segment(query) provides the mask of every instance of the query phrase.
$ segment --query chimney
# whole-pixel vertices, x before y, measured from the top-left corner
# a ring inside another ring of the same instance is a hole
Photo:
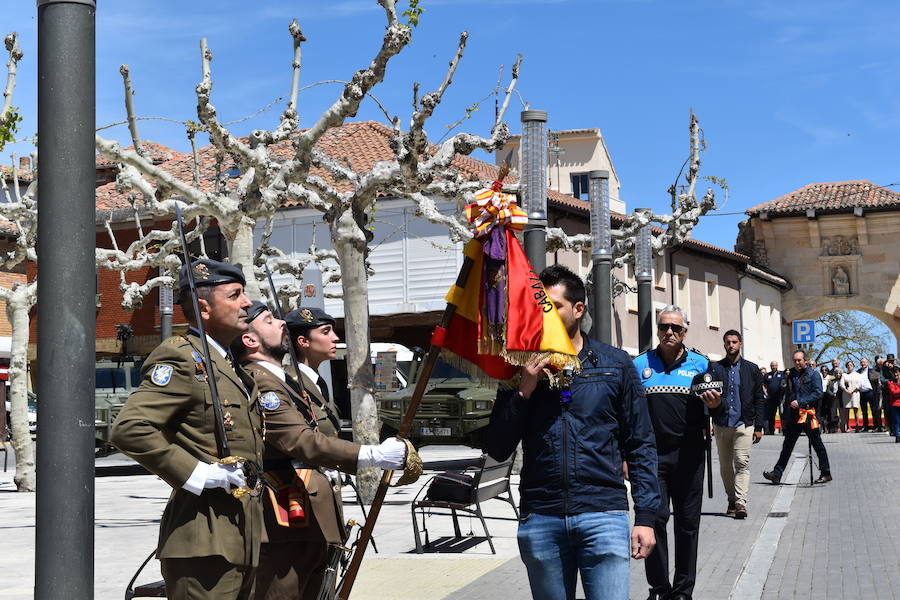
[[[20,169],[29,170],[31,169],[31,165],[30,158],[26,156],[27,157],[20,157],[19,160],[19,167]]]

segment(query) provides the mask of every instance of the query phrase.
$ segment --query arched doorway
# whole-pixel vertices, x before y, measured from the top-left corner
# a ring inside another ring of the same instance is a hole
[[[747,211],[750,218],[741,224],[736,250],[749,255],[755,263],[786,278],[793,286],[782,295],[783,341],[785,350],[792,347],[789,324],[794,320],[815,318],[825,313],[846,310],[862,311],[884,323],[896,340],[900,333],[900,199],[900,194],[866,181],[811,184],[784,196],[756,206]]]

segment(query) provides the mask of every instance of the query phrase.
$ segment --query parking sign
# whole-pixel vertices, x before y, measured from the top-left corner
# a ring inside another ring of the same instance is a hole
[[[794,344],[810,344],[814,343],[815,337],[815,320],[796,320],[792,322],[792,335]]]

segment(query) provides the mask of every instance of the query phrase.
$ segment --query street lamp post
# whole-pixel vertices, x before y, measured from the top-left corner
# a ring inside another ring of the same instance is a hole
[[[36,506],[35,598],[45,600],[94,597],[95,407],[94,393],[96,312],[95,217],[95,33],[96,5],[94,0],[37,0],[38,64],[38,135],[40,142],[40,215],[37,240],[40,271],[38,282],[37,391],[40,408],[36,467],[37,483]]]
[[[638,290],[639,352],[645,352],[651,348],[653,333],[653,316],[651,283],[652,277],[652,267],[651,224],[649,223],[639,230],[635,242],[635,277],[637,281]],[[639,208],[635,212],[651,213],[651,209]]]
[[[612,258],[610,209],[609,198],[609,172],[605,170],[594,170],[589,173],[590,220],[592,243],[592,267],[593,289],[591,317],[593,322],[592,333],[593,337],[606,344],[612,344],[612,312],[611,279]]]
[[[521,141],[521,184],[525,210],[528,212],[528,223],[525,227],[524,233],[525,251],[527,259],[536,273],[540,273],[546,266],[547,189],[548,136],[547,127],[547,112],[539,110],[526,110],[521,113],[522,130]]]
[[[172,326],[173,322],[174,292],[173,288],[166,285],[160,285],[159,289],[160,332],[162,341],[172,337],[173,331]]]

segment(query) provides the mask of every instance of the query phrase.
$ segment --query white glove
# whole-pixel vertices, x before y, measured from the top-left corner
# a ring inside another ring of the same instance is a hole
[[[324,469],[323,471],[325,476],[332,485],[335,485],[341,482],[342,478],[340,471],[329,469]]]
[[[221,488],[229,492],[233,486],[239,488],[246,486],[245,477],[242,467],[237,464],[225,465],[218,463],[210,463],[208,467],[204,484],[204,489]]]
[[[406,443],[395,437],[386,440],[377,446],[371,445],[367,445],[361,446],[358,458],[358,467],[361,468],[374,466],[386,470],[399,470],[403,468],[406,458],[407,448]]]

